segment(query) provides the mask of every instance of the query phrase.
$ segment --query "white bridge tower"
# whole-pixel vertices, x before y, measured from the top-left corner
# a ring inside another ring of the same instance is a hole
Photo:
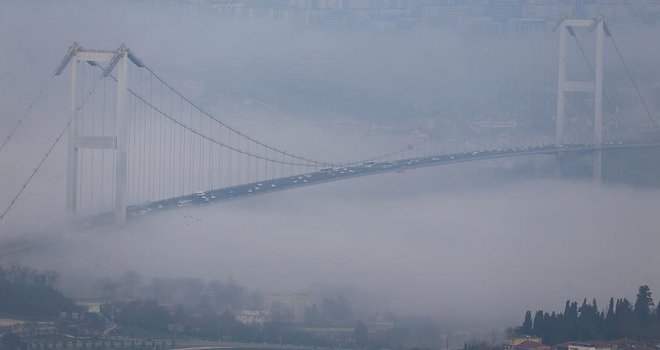
[[[128,74],[127,65],[129,60],[139,67],[143,67],[141,61],[131,53],[129,49],[122,44],[117,50],[86,50],[77,43],[74,43],[55,71],[54,75],[60,75],[71,62],[71,106],[74,116],[69,127],[66,196],[66,207],[69,212],[75,213],[79,208],[78,197],[78,158],[79,150],[84,148],[93,149],[109,149],[115,151],[115,183],[113,196],[114,202],[114,215],[117,223],[122,223],[126,221],[127,198],[127,147],[128,125],[126,110],[126,98]],[[78,113],[86,96],[76,97],[77,68],[80,63],[85,63],[95,66],[105,65],[102,75],[102,80],[110,76],[115,67],[118,65],[116,104],[114,123],[115,136],[86,135],[81,135],[78,125]]]
[[[562,19],[557,25],[559,32],[557,105],[556,112],[556,145],[562,145],[564,141],[565,99],[565,94],[569,92],[594,93],[594,147],[601,147],[603,142],[603,52],[604,30],[604,21],[602,17],[592,19]],[[574,28],[588,29],[591,33],[595,30],[596,39],[594,81],[582,81],[566,80],[566,73],[567,54],[566,49],[566,34],[575,35]],[[593,175],[595,180],[600,182],[602,178],[602,151],[594,150]]]

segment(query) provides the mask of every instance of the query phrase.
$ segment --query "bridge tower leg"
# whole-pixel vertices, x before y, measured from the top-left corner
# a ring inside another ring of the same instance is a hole
[[[563,137],[565,110],[565,94],[566,60],[566,31],[563,27],[559,31],[559,46],[558,50],[559,54],[558,59],[558,83],[556,115],[556,132],[555,136],[556,138],[555,145],[562,145],[564,141]]]
[[[603,101],[603,45],[604,25],[603,18],[598,18],[594,19],[564,19],[559,22],[556,28],[559,28],[558,82],[556,120],[556,145],[560,146],[565,142],[564,135],[565,107],[565,94],[569,92],[594,93],[594,136],[593,140],[595,148],[601,148],[603,139],[603,131],[602,127],[603,119],[602,113]],[[575,36],[575,28],[583,28],[591,31],[596,30],[596,49],[595,56],[596,64],[593,81],[572,81],[566,79],[566,65],[567,61],[566,42],[566,35]],[[593,176],[595,181],[600,182],[602,178],[602,151],[598,150],[594,152],[593,171]]]
[[[115,219],[117,223],[125,223],[127,214],[126,211],[128,205],[127,198],[127,180],[128,174],[127,163],[127,148],[128,126],[125,108],[125,102],[127,87],[128,74],[127,67],[127,50],[122,50],[119,65],[117,88],[117,103],[115,119],[115,128],[117,142],[116,147],[115,167],[116,171],[115,178]]]
[[[594,100],[594,145],[599,149],[594,152],[593,175],[594,180],[599,183],[602,181],[603,175],[603,167],[602,162],[603,160],[601,147],[603,143],[603,130],[602,126],[603,122],[603,57],[604,23],[601,18],[596,25],[596,37],[595,68],[594,91],[595,95]]]
[[[78,119],[76,115],[74,117],[68,131],[67,171],[66,194],[66,208],[68,212],[73,213],[77,210],[78,205],[77,200],[78,184],[78,180],[77,176],[78,172],[78,148],[76,145],[76,141],[78,137]],[[79,64],[77,60],[74,60],[71,65],[71,87],[70,91],[71,95],[70,100],[71,98],[72,113],[76,113],[77,108],[76,95],[77,70]]]

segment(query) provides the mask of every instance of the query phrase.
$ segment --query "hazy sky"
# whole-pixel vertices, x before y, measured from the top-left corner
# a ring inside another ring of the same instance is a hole
[[[117,275],[131,268],[147,276],[222,278],[231,275],[247,287],[269,291],[304,290],[317,283],[356,287],[369,295],[377,308],[503,326],[518,322],[526,308],[562,309],[564,300],[598,297],[602,307],[609,296],[632,298],[639,283],[659,288],[658,253],[660,218],[657,214],[658,190],[619,186],[598,187],[587,181],[562,181],[551,179],[512,180],[501,171],[512,166],[511,162],[487,162],[363,178],[149,217],[124,226],[80,232],[50,231],[48,226],[63,219],[65,152],[60,145],[0,229],[1,238],[24,237],[34,231],[62,242],[16,258],[31,266],[62,270],[64,292],[80,292],[66,282]],[[502,39],[495,44],[481,38],[465,38],[440,29],[399,32],[378,30],[297,28],[278,23],[219,21],[214,17],[102,2],[4,1],[0,6],[0,138],[6,135],[74,39],[89,48],[116,48],[122,41],[182,91],[250,135],[298,153],[342,159],[388,151],[405,144],[407,135],[400,133],[373,133],[329,127],[336,120],[413,123],[420,117],[451,118],[471,108],[505,79],[516,82],[499,99],[513,103],[535,82],[554,84],[556,38]],[[67,115],[67,76],[54,81],[45,98],[0,157],[0,210],[6,205],[60,129]],[[652,67],[660,55],[660,49],[651,43],[630,56],[633,68]],[[248,99],[269,107],[256,108],[236,103]],[[633,37],[634,27],[622,32],[623,39]],[[635,42],[622,40],[623,49],[635,46]],[[657,72],[643,76],[647,82],[657,78]],[[612,68],[612,76],[621,78],[621,71]]]

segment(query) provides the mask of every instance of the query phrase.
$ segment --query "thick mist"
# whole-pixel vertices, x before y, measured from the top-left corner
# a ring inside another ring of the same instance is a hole
[[[482,166],[470,166],[459,169],[442,168],[353,180],[343,183],[336,183],[148,217],[118,229],[105,229],[66,234],[54,246],[29,252],[19,259],[37,266],[62,269],[65,278],[94,280],[104,276],[118,276],[131,269],[138,269],[146,277],[197,277],[209,279],[233,277],[250,288],[265,291],[287,291],[310,290],[314,285],[353,286],[370,296],[366,306],[377,310],[435,316],[449,323],[503,326],[517,323],[524,310],[531,308],[553,309],[562,307],[564,300],[591,297],[630,296],[637,284],[648,283],[652,288],[657,285],[657,228],[660,223],[653,210],[660,192],[623,187],[600,188],[588,182],[569,183],[551,180],[491,181],[478,173],[493,174],[493,170]],[[66,281],[61,287],[73,294],[85,294],[90,285],[83,282],[73,283],[69,291]]]
[[[4,264],[14,260],[33,267],[58,270],[62,273],[61,290],[75,297],[88,296],[95,280],[136,270],[146,278],[167,277],[233,278],[252,289],[268,292],[309,290],[321,285],[359,290],[365,309],[434,316],[450,324],[501,328],[518,323],[526,309],[560,309],[566,299],[590,298],[631,297],[639,284],[660,287],[657,269],[660,219],[656,214],[660,190],[625,186],[597,186],[592,182],[522,177],[515,173],[516,161],[492,161],[356,179],[146,217],[124,225],[70,233],[65,223],[64,196],[66,152],[60,143],[0,227],[0,248],[6,252],[18,240],[47,241],[48,245],[0,260]],[[86,47],[114,49],[123,42],[186,95],[243,132],[284,149],[322,159],[351,160],[388,152],[411,142],[412,132],[422,130],[443,143],[446,130],[435,126],[452,120],[521,120],[522,134],[552,135],[556,73],[556,36],[553,32],[527,37],[473,38],[442,27],[399,31],[369,28],[315,28],[270,21],[221,19],[209,15],[146,3],[103,1],[10,1],[0,3],[0,83],[0,138],[9,133],[73,41]],[[0,210],[8,204],[65,123],[69,112],[67,74],[52,81],[42,100],[0,156]],[[653,24],[617,22],[612,24],[635,74],[648,86],[657,86],[660,47],[652,42],[640,43],[639,37],[652,38],[659,28]],[[645,120],[620,66],[609,51],[606,56],[606,91],[623,106],[616,114],[641,123]],[[654,112],[660,105],[657,90],[643,90]],[[588,68],[577,63],[569,67],[574,75],[586,74]],[[547,113],[532,116],[530,109],[543,105]],[[576,135],[588,125],[575,125]],[[526,141],[512,134],[512,143]]]

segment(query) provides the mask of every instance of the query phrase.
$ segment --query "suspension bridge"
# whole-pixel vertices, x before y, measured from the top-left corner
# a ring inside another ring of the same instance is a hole
[[[607,150],[655,147],[660,146],[660,138],[646,136],[623,140],[603,140],[603,102],[610,103],[603,91],[603,49],[605,36],[610,39],[654,130],[658,127],[608,27],[602,18],[590,19],[562,19],[555,29],[559,34],[556,128],[554,137],[531,144],[459,151],[435,150],[412,143],[371,158],[345,162],[316,159],[291,152],[256,139],[220,120],[191,100],[164,79],[123,43],[117,50],[91,50],[74,42],[48,81],[56,79],[68,70],[70,75],[70,113],[64,125],[52,135],[53,141],[30,175],[4,207],[0,207],[0,222],[7,216],[56,146],[66,142],[67,151],[65,208],[81,217],[91,217],[95,223],[106,222],[122,223],[131,218],[162,210],[240,198],[352,178],[433,166],[490,159],[538,155],[593,154],[593,178],[600,179],[602,171],[602,153]],[[566,95],[575,92],[593,94],[593,138],[583,142],[567,142],[565,136],[565,115]],[[569,36],[574,38],[593,75],[593,81],[574,81],[567,78],[567,40]],[[595,34],[595,66],[591,64],[575,33],[580,28]],[[42,87],[37,97],[0,146],[0,155],[46,90]]]

